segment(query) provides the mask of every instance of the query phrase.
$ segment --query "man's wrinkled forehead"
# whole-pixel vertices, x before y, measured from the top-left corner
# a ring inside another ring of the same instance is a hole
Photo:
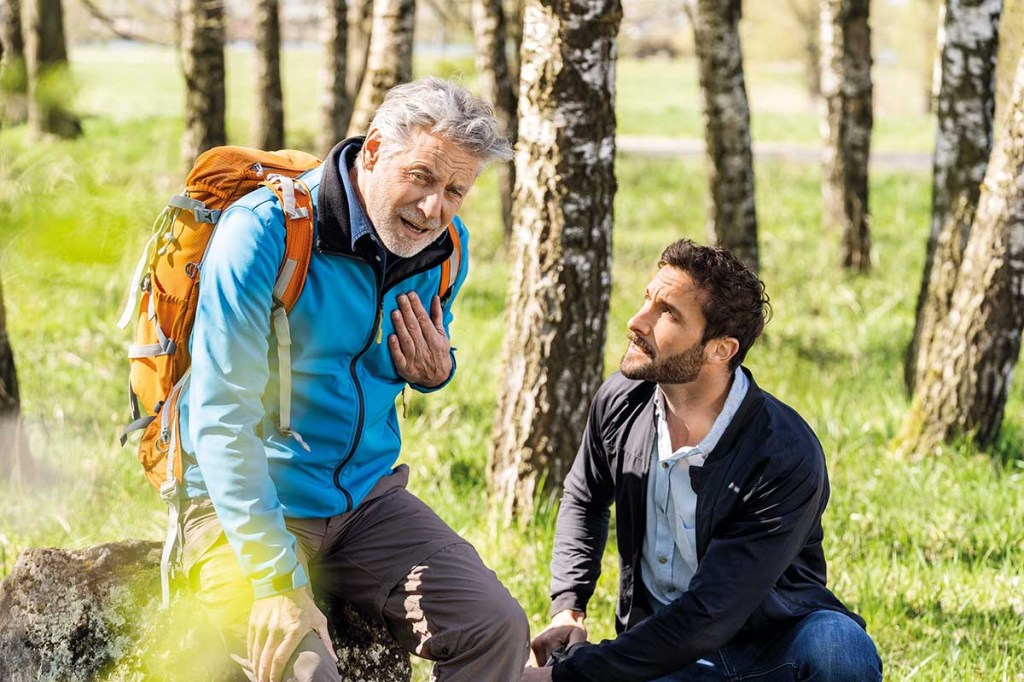
[[[691,294],[699,298],[702,292],[697,286],[688,272],[671,265],[664,265],[658,271],[648,286],[648,294],[653,296],[680,298]]]
[[[427,126],[418,126],[401,138],[390,137],[381,130],[381,156],[389,156],[400,153],[414,151],[416,156],[425,161],[439,162],[443,164],[460,163],[471,177],[470,182],[475,181],[485,168],[486,162],[471,151],[449,137],[436,133]]]

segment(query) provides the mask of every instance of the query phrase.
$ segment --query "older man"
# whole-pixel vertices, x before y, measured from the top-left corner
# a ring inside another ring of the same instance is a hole
[[[860,682],[881,679],[881,662],[860,618],[850,612],[827,588],[821,519],[830,493],[823,452],[812,430],[796,412],[760,388],[741,363],[763,327],[770,310],[762,282],[728,251],[683,240],[668,246],[644,295],[644,302],[628,324],[630,342],[618,372],[604,383],[593,402],[583,443],[567,479],[558,518],[552,564],[553,623],[533,641],[535,661],[552,667],[526,669],[522,680],[570,681],[805,680]],[[588,645],[584,613],[599,575],[611,504],[615,503],[620,575],[616,639]]]
[[[451,83],[431,77],[390,90],[365,136],[341,141],[320,167],[304,176],[316,207],[316,241],[303,294],[291,313],[292,431],[277,429],[279,375],[270,322],[274,282],[284,247],[282,211],[269,190],[254,191],[222,215],[202,268],[202,284],[192,341],[192,375],[181,418],[188,503],[183,513],[183,568],[191,587],[250,680],[339,680],[325,620],[310,592],[340,597],[382,620],[404,648],[433,661],[436,680],[515,680],[528,653],[528,625],[523,611],[472,548],[406,488],[408,466],[395,467],[401,442],[394,400],[407,384],[424,393],[439,389],[451,379],[456,365],[448,334],[452,304],[467,273],[466,229],[455,214],[487,161],[511,158],[510,145],[499,133],[490,107]],[[452,291],[439,299],[441,272],[453,251],[452,223],[463,248]]]

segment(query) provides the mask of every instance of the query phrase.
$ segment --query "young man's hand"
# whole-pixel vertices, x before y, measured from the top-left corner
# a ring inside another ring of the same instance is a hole
[[[388,342],[398,374],[409,383],[431,388],[438,386],[448,379],[452,369],[449,340],[444,328],[442,306],[438,297],[434,296],[431,302],[431,312],[429,316],[415,292],[397,296],[399,307],[391,314],[396,334],[389,335]]]
[[[329,635],[327,619],[316,606],[305,587],[283,594],[256,600],[251,610],[248,631],[248,658],[258,682],[280,682],[290,659],[301,640],[311,629],[318,634],[336,663],[337,657]]]
[[[545,665],[553,651],[559,648],[567,648],[575,644],[587,641],[587,631],[584,624],[585,613],[567,609],[555,614],[550,624],[531,641],[530,665],[538,668]],[[549,679],[551,678],[527,678],[523,679]]]

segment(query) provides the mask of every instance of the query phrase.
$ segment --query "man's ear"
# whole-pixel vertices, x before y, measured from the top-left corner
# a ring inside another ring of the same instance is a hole
[[[362,166],[366,171],[371,171],[380,158],[380,150],[382,142],[382,138],[380,130],[375,127],[370,129],[364,141],[363,146],[360,152],[361,156]]]
[[[707,342],[705,354],[706,360],[714,364],[727,365],[737,353],[739,349],[739,344],[738,340],[732,337],[718,337]]]

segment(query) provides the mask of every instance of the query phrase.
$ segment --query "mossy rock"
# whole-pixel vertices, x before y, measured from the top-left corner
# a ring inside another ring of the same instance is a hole
[[[209,680],[239,678],[236,668],[224,659],[219,640],[197,604],[181,589],[168,610],[160,609],[159,542],[125,541],[76,550],[46,548],[27,550],[20,556],[11,574],[0,584],[0,679],[9,682],[119,680]],[[355,682],[408,682],[412,675],[408,656],[380,625],[364,617],[348,604],[321,604],[334,626],[332,634],[343,680]]]

